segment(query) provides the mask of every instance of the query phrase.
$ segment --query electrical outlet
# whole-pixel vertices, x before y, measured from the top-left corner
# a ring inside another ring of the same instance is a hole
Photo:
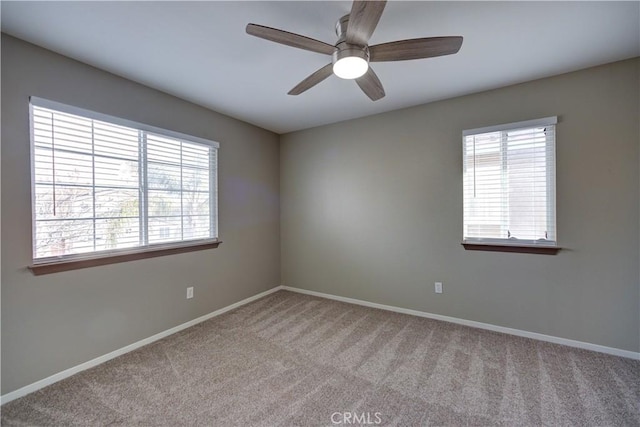
[[[435,282],[435,293],[437,293],[441,294],[443,291],[442,286],[442,282]]]
[[[189,299],[193,298],[194,294],[194,288],[192,287],[187,287],[187,293],[186,298]]]

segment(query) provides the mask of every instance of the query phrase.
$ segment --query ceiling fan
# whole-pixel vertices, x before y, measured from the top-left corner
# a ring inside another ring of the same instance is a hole
[[[385,93],[381,82],[369,65],[369,62],[399,61],[434,57],[458,53],[464,37],[459,36],[416,38],[368,46],[368,42],[374,31],[384,10],[387,1],[361,1],[355,0],[350,13],[340,18],[336,24],[336,33],[339,39],[334,46],[315,39],[281,30],[251,23],[247,25],[246,32],[250,35],[294,47],[332,56],[332,61],[309,76],[288,92],[289,95],[299,95],[326,79],[333,73],[344,79],[355,79],[357,84],[370,99],[375,101],[384,97]]]

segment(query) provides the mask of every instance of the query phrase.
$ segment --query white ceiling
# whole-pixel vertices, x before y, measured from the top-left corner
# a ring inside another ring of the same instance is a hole
[[[295,32],[333,44],[336,40],[334,26],[339,17],[349,12],[351,3],[347,1],[253,2],[15,2],[1,1],[1,31],[94,66],[276,132],[282,133],[397,109],[562,73],[640,55],[640,2],[414,2],[390,1],[370,41],[370,45],[407,38],[452,35],[461,35],[465,39],[458,54],[432,59],[372,64],[385,88],[387,97],[375,102],[370,101],[353,81],[342,80],[333,76],[298,97],[286,93],[308,75],[329,62],[331,57],[281,45],[246,35],[244,26],[251,22]]]

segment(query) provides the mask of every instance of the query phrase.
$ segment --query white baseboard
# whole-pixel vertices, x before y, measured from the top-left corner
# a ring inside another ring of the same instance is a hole
[[[159,333],[121,348],[68,369],[23,387],[7,394],[0,396],[0,404],[4,404],[45,387],[82,371],[96,366],[124,354],[132,351],[161,339],[197,324],[268,295],[282,289],[281,285],[217,310],[182,324]]]
[[[353,304],[422,317],[449,322],[466,326],[519,336],[557,344],[599,352],[632,359],[640,360],[640,352],[636,352],[568,339],[532,332],[485,323],[425,312],[370,302],[366,301],[308,290],[286,286],[280,286],[281,289],[290,291]]]

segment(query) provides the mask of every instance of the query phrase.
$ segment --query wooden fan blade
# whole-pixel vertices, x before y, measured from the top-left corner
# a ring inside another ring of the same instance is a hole
[[[373,70],[369,67],[368,71],[361,77],[355,80],[358,85],[369,98],[373,101],[383,98],[385,96],[385,92],[381,83],[379,79]]]
[[[452,36],[450,37],[437,37],[410,39],[375,45],[369,48],[370,56],[370,62],[397,61],[427,58],[458,53],[463,41],[463,37],[459,36]]]
[[[273,28],[250,23],[247,25],[246,30],[247,34],[282,44],[319,53],[330,55],[332,55],[335,49],[335,47],[321,41],[304,36]]]
[[[346,41],[349,43],[364,46],[372,35],[378,23],[386,4],[386,0],[382,1],[362,1],[356,0],[353,3],[349,17],[349,21],[347,26]]]
[[[334,64],[330,63],[325,66],[321,68],[309,76],[288,92],[289,95],[298,95],[302,93],[316,85],[330,76],[333,72],[332,68]]]

